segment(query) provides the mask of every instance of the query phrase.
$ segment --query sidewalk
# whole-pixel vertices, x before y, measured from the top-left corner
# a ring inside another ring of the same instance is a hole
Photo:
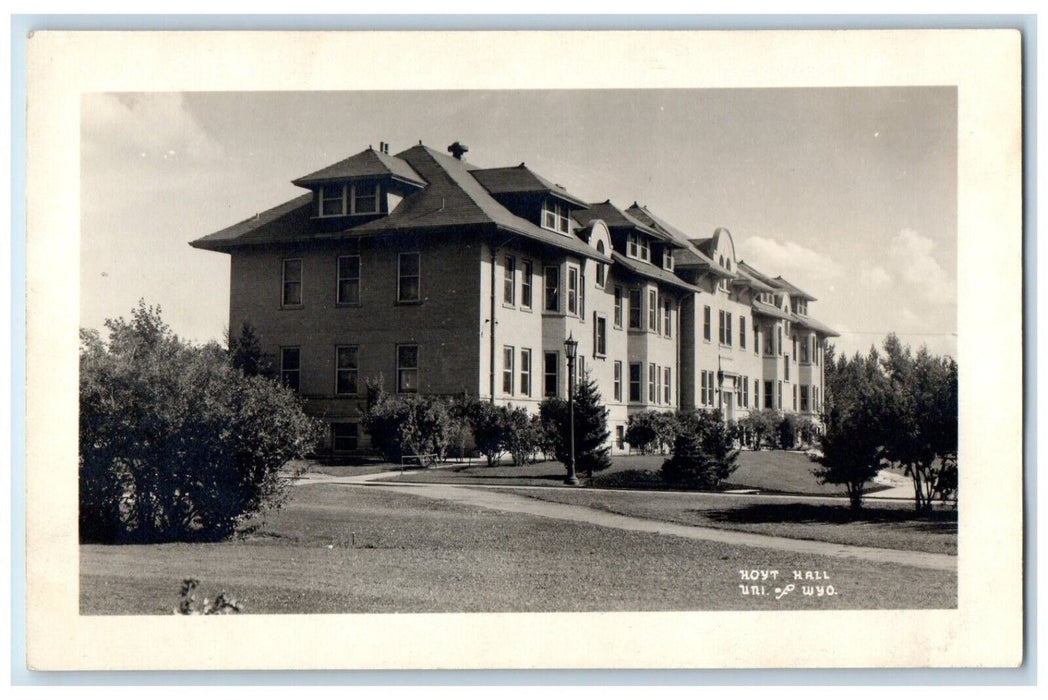
[[[951,555],[854,546],[678,524],[622,515],[575,505],[542,501],[500,491],[498,487],[453,486],[442,484],[414,484],[378,481],[400,472],[383,472],[357,476],[341,477],[322,475],[309,475],[298,483],[303,485],[324,483],[351,486],[366,486],[477,507],[595,525],[629,531],[671,535],[691,539],[825,556],[846,558],[940,570],[956,570],[957,558]]]

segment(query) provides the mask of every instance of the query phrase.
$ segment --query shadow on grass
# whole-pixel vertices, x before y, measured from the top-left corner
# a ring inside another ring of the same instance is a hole
[[[639,470],[623,470],[608,474],[595,474],[592,484],[594,487],[611,488],[667,489],[667,485],[658,473],[650,470]]]
[[[741,524],[776,523],[841,524],[849,523],[872,524],[902,524],[921,532],[957,533],[957,512],[953,510],[937,510],[923,515],[904,508],[865,508],[856,513],[847,506],[802,504],[756,504],[745,507],[721,510],[701,511],[704,516],[717,522]]]

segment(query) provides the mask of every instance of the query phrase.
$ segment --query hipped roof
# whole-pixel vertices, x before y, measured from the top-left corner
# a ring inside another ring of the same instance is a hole
[[[369,147],[369,149],[307,175],[293,180],[293,184],[304,187],[329,182],[359,179],[393,177],[421,187],[426,184],[420,175],[406,162],[398,157],[377,151]]]
[[[507,194],[543,194],[555,196],[568,202],[580,208],[585,208],[589,205],[583,200],[571,194],[563,187],[549,181],[528,168],[522,162],[519,166],[484,169],[472,169],[471,173],[489,193],[494,195]]]
[[[695,292],[702,292],[700,288],[690,284],[673,274],[657,266],[641,263],[630,259],[617,252],[612,252],[614,262],[635,275],[643,277],[688,291]]]

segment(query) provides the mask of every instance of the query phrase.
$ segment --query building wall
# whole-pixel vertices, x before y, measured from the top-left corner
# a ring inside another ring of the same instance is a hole
[[[433,394],[478,395],[476,345],[470,341],[478,336],[479,296],[479,245],[462,235],[451,233],[414,240],[384,238],[295,247],[239,249],[232,254],[231,275],[230,327],[235,335],[246,320],[255,327],[263,347],[280,370],[281,347],[300,347],[300,392],[310,413],[334,421],[356,421],[360,416],[367,379],[381,377],[386,391],[396,391],[397,344],[419,345],[419,392]],[[398,253],[416,250],[420,253],[420,302],[397,303]],[[336,304],[337,260],[340,255],[360,255],[360,304]],[[357,396],[335,396],[335,358],[338,345],[354,345],[358,347]],[[302,304],[292,307],[281,305],[282,261],[289,258],[302,260]],[[361,447],[367,441],[361,433]]]

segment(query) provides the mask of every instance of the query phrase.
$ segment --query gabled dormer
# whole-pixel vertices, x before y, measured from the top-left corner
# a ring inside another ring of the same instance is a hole
[[[619,254],[630,259],[659,267],[669,271],[674,270],[673,250],[678,246],[670,236],[654,228],[612,204],[609,200],[598,203],[590,203],[588,209],[573,214],[575,220],[583,226],[596,219],[604,221],[610,230],[613,248]]]
[[[398,157],[389,155],[387,144],[382,143],[379,151],[370,148],[351,157],[293,181],[295,185],[309,189],[313,192],[312,218],[331,222],[337,226],[348,227],[391,213],[403,198],[425,187],[427,183],[408,163]]]
[[[806,316],[808,313],[808,302],[817,300],[815,297],[793,285],[778,275],[774,280],[785,293],[789,295],[794,313]]]
[[[575,212],[587,209],[588,205],[581,199],[571,194],[562,186],[551,182],[531,170],[522,162],[519,166],[484,169],[473,169],[469,172],[491,196],[514,214],[543,228],[564,235],[571,235],[573,230],[572,216]]]

